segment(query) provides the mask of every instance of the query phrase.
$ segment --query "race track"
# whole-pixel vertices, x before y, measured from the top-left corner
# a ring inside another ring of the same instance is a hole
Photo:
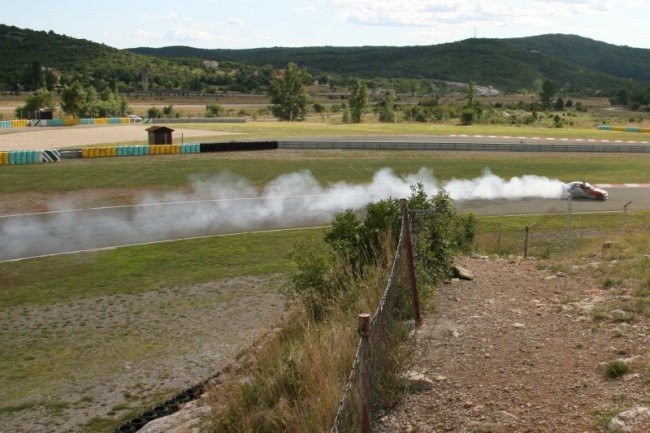
[[[272,213],[257,216],[254,226],[242,216],[259,212],[258,201],[266,198],[213,200],[71,210],[0,217],[0,261],[14,260],[32,257],[187,238],[250,231],[314,226],[328,224],[332,217],[331,212],[317,212],[317,205],[324,197],[304,196],[283,199],[293,201],[288,205],[314,210],[312,214],[303,212],[299,221]],[[567,210],[567,200],[551,199],[525,199],[521,200],[474,200],[457,202],[458,209],[474,212],[479,215],[497,215],[563,213]],[[631,210],[650,210],[650,188],[609,188],[610,199],[606,201],[573,200],[573,213],[588,212],[622,211],[624,203],[632,201]]]

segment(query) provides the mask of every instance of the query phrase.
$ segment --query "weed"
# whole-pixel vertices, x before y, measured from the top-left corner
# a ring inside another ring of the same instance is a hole
[[[625,410],[624,408],[618,407],[613,408],[593,410],[592,414],[596,419],[597,426],[604,430],[606,429],[609,423],[616,415]]]
[[[609,362],[604,366],[603,371],[604,376],[608,379],[619,379],[630,371],[630,366],[625,362],[618,360],[614,360]]]

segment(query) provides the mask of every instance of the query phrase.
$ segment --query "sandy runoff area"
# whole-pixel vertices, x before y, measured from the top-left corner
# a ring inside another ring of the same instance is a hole
[[[4,129],[0,130],[0,150],[33,150],[71,148],[95,144],[132,142],[140,144],[147,141],[147,134],[146,129],[152,125],[133,124],[129,125],[85,125],[66,127],[46,127],[42,128],[36,127]],[[177,128],[172,125],[174,139],[180,139],[182,134],[185,142],[193,141],[201,137],[212,137],[224,135],[238,135],[237,133],[183,128]]]

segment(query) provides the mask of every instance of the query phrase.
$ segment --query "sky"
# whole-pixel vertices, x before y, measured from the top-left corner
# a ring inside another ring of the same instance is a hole
[[[114,0],[102,2],[71,0],[31,0],[28,5],[15,1],[3,3],[0,23],[38,30],[45,30],[102,43],[116,48],[153,47],[184,45],[202,48],[249,48],[278,46],[295,47],[300,46],[429,45],[456,41],[474,37],[497,38],[523,37],[549,33],[571,33],[614,44],[650,49],[650,0],[341,0]]]

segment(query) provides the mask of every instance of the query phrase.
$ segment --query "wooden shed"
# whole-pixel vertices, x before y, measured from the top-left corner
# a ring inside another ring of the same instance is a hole
[[[158,145],[173,144],[172,135],[173,129],[163,126],[153,126],[146,129],[148,133],[148,145]]]

